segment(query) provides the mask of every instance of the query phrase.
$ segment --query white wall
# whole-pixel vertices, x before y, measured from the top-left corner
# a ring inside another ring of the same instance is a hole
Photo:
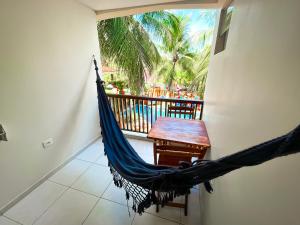
[[[234,0],[235,11],[232,20],[226,50],[212,57],[208,77],[206,93],[205,119],[213,147],[211,153],[213,158],[217,158],[283,134],[293,128],[300,123],[300,28],[300,1],[294,0]],[[257,167],[245,168],[234,172],[214,180],[215,193],[211,195],[205,194],[202,214],[203,224],[210,225],[267,225],[300,224],[299,216],[300,204],[300,154],[273,160]]]
[[[16,196],[24,191],[46,174],[95,139],[99,134],[94,70],[91,64],[92,54],[99,54],[96,26],[96,17],[93,11],[71,0],[53,0],[49,1],[31,0],[22,1],[10,0],[2,0],[0,8],[0,25],[1,29],[0,46],[0,122],[7,131],[8,142],[0,142],[0,209]],[[42,148],[41,142],[50,137],[54,138],[54,146],[46,150]]]

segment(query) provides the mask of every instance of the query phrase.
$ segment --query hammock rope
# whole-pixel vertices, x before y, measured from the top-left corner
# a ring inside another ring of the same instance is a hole
[[[112,174],[114,183],[116,186],[125,190],[127,200],[131,198],[133,205],[132,209],[137,213],[142,214],[144,210],[154,204],[159,204],[163,207],[167,201],[171,201],[177,196],[184,195],[189,192],[190,188],[198,184],[204,183],[205,188],[210,192],[212,191],[209,181],[213,179],[224,175],[234,170],[249,166],[255,166],[272,159],[300,152],[300,125],[287,134],[230,155],[221,158],[216,160],[197,160],[190,165],[184,164],[176,168],[167,166],[153,165],[145,162],[135,151],[126,139],[121,130],[112,111],[110,103],[105,93],[103,82],[100,78],[96,58],[93,59],[97,78],[96,82],[97,86],[99,114],[102,138],[104,146],[104,151],[108,159],[108,163]]]

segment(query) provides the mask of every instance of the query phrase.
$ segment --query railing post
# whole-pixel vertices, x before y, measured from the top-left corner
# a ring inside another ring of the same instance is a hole
[[[200,112],[200,120],[202,120],[203,113],[204,103],[203,101],[200,105],[201,105]]]
[[[144,100],[142,100],[142,128],[143,134],[145,132],[144,127],[145,129],[144,118]]]
[[[137,131],[136,128],[136,108],[135,99],[132,99],[133,104],[133,108],[134,120],[134,131],[136,132]]]

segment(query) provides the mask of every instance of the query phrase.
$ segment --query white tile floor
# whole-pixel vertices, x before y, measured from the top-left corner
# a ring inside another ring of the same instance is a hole
[[[37,188],[0,217],[0,225],[78,225],[82,224],[87,225],[172,225],[180,224],[189,225],[199,225],[200,217],[199,189],[194,188],[189,198],[189,216],[184,216],[182,209],[169,207],[161,208],[159,213],[156,213],[155,207],[151,207],[141,216],[131,211],[129,215],[124,191],[114,186],[111,175],[107,166],[107,160],[104,155],[102,141],[97,141],[89,147],[82,153]],[[144,160],[150,163],[153,163],[152,143],[138,140],[130,139],[130,142]],[[176,200],[181,202],[184,198]]]

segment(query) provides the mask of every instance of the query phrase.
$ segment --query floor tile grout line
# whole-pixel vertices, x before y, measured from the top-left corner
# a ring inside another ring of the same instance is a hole
[[[181,224],[182,220],[182,209],[180,207],[180,221],[179,221]]]
[[[167,220],[171,222],[178,223],[180,223],[180,220],[178,221],[168,218],[166,218],[162,216],[158,215],[158,213],[154,214],[156,213],[153,213],[145,211],[145,213],[147,213],[156,217]],[[180,212],[179,213],[180,215]]]
[[[112,182],[111,180],[105,189],[102,193],[101,196],[97,196],[97,195],[80,190],[73,187],[72,186],[68,186],[60,184],[61,185],[67,187],[70,189],[78,191],[82,193],[90,195],[95,197],[98,198],[97,203],[102,199],[106,200],[111,202],[122,206],[127,207],[127,206],[119,202],[114,201],[103,197],[104,193],[108,190],[109,186],[113,183]],[[181,208],[179,211],[179,221],[178,221],[158,215],[154,213],[148,212],[143,212],[149,214],[156,217],[167,220],[171,222],[180,224],[181,225],[185,225],[182,222],[181,213],[182,215]],[[93,207],[86,218],[82,224],[83,224],[92,211],[94,207]],[[76,182],[75,180],[74,184]],[[56,183],[55,181],[54,183]],[[57,184],[59,184],[58,182]],[[135,214],[136,216],[136,213]]]
[[[113,181],[111,181],[109,185],[107,187],[103,193],[101,197],[101,199],[106,200],[119,205],[122,206],[126,207],[129,211],[130,213],[131,206],[129,205],[124,205],[118,202],[113,201],[105,198],[103,197],[106,191],[109,189],[110,185],[114,185]],[[134,215],[134,216],[133,220],[135,218],[136,212],[133,211]],[[126,194],[124,197],[126,198]]]
[[[111,185],[112,181],[109,182],[109,183],[103,192],[102,191],[101,197],[72,187],[90,168],[94,165],[107,167],[103,165],[95,162],[101,158],[101,157],[105,157],[105,155],[99,155],[101,156],[97,157],[96,161],[94,162],[89,161],[77,158],[74,158],[74,159],[82,161],[89,163],[89,164],[86,169],[84,169],[80,175],[72,182],[71,186],[65,185],[54,181],[49,179],[47,179],[48,181],[56,184],[66,188],[59,196],[59,197],[55,199],[39,217],[34,220],[33,224],[37,222],[60,198],[70,189],[74,190],[90,195],[94,196],[98,198],[95,204],[91,210],[90,211],[88,215],[85,219],[83,223],[84,223],[92,211],[100,200],[103,199],[120,205],[126,207],[124,204],[107,199],[103,197],[105,192],[106,192],[110,185]],[[147,212],[147,213],[160,218],[171,221],[171,222],[175,222],[174,220],[166,218]],[[19,224],[23,224],[20,222],[6,216],[5,215],[6,218]],[[136,216],[135,212],[131,224],[134,220]]]
[[[80,178],[82,176],[86,173],[88,169],[89,169],[94,165],[89,165],[82,173],[79,177],[75,179],[75,181],[70,185],[72,186],[67,185],[51,180],[51,178],[47,179],[47,181],[49,181],[58,185],[60,185],[68,188],[74,190],[90,195],[91,195],[98,198],[102,198],[109,201],[117,203],[121,205],[126,206],[126,205],[116,201],[108,199],[104,197],[103,196],[106,191],[112,182],[111,180],[106,188],[105,188],[104,192],[102,192],[101,196],[90,193],[76,188],[72,187]],[[94,164],[90,162],[88,162],[91,164]],[[159,217],[163,218],[164,217],[158,216]],[[174,221],[176,220],[171,220]],[[84,161],[83,159],[82,161]],[[152,214],[151,212],[150,214]],[[154,213],[153,215],[155,215]]]
[[[81,190],[77,189],[73,187],[72,186],[85,174],[86,174],[87,171],[92,167],[94,163],[88,162],[90,165],[79,175],[69,187],[71,189],[79,191],[83,193],[88,194],[94,196],[98,198],[101,198],[105,191],[112,181],[112,180],[110,181],[108,185],[103,192],[100,197],[94,194],[88,193]],[[104,167],[104,168],[106,167],[102,166],[100,167]],[[80,160],[83,161],[85,160]]]
[[[61,194],[61,195],[50,204],[42,214],[41,212],[41,215],[36,218],[33,222],[32,225],[36,224],[36,223],[42,216],[46,214],[49,209],[60,199],[61,199],[64,194],[69,190],[69,187],[67,187]]]
[[[73,187],[72,187],[85,173],[93,166],[91,162],[91,165],[76,179],[75,180],[70,186],[71,189],[75,190],[80,191],[87,194],[92,195],[98,198],[101,198],[104,193],[105,192],[112,181],[112,180],[110,181],[108,185],[103,192],[100,197],[96,195],[89,193],[83,191],[75,188]]]
[[[51,182],[64,187],[70,188],[70,186],[63,184],[57,182],[49,179],[47,181]]]
[[[111,185],[113,181],[111,180],[103,192],[100,198],[102,198],[104,194],[108,189],[110,185]]]
[[[83,225],[86,221],[92,212],[95,208],[98,203],[101,199],[102,198],[98,198],[97,200],[91,209],[88,213],[86,217],[85,217],[81,223]]]
[[[47,173],[41,177],[38,181],[34,183],[24,191],[18,195],[1,208],[0,209],[0,215],[4,214],[6,212],[11,208],[32,192],[39,186],[47,180],[64,167],[70,162],[74,160],[77,156],[83,152],[92,145],[102,138],[101,136],[96,136],[98,137],[93,138],[90,142],[75,153],[70,155],[70,156],[56,167],[52,169]]]
[[[97,163],[92,163],[96,166],[99,166],[109,168],[107,165],[105,165]]]
[[[12,218],[11,218],[8,216],[4,214],[2,216],[9,220],[18,224],[23,225],[22,223]]]
[[[85,218],[82,222],[81,224],[83,225],[90,215],[98,203],[102,198],[101,198],[106,191],[112,182],[111,180],[103,192],[101,196],[101,197],[100,196],[94,205]]]
[[[37,222],[37,220],[45,214],[49,209],[49,208],[53,206],[55,202],[56,202],[61,198],[64,193],[71,189],[74,190],[78,191],[82,193],[90,195],[97,198],[97,201],[96,202],[85,218],[82,223],[83,224],[91,213],[92,211],[100,200],[103,199],[103,198],[90,193],[84,192],[84,191],[73,188],[70,186],[68,186],[60,184],[60,185],[61,185],[67,188],[60,196],[60,197],[55,200],[39,217],[33,222],[33,224]],[[101,195],[102,197],[103,195],[108,188],[112,182],[111,180]],[[52,182],[58,184],[60,183],[58,183],[51,181]]]
[[[166,220],[173,223],[181,225],[181,222],[176,221],[171,219],[162,217],[163,216],[155,215],[154,213],[146,212],[147,211],[143,212],[146,213],[150,215],[161,219]]]
[[[61,198],[64,193],[69,189],[69,187],[55,182],[51,181],[47,179],[46,181],[41,184],[39,186],[43,184],[47,181],[50,182],[54,183],[58,185],[66,188],[53,202],[52,201],[48,207],[46,207],[46,208],[38,217],[33,220],[32,224],[34,224],[40,217],[46,213],[47,210],[48,212],[48,210],[57,200]],[[3,216],[4,216],[9,219],[22,225],[23,225],[22,223],[14,219],[9,217],[9,216],[3,214]],[[29,192],[28,196],[30,194]]]
[[[180,223],[184,224],[183,223],[183,215],[184,213],[182,209],[180,209]]]
[[[1,216],[6,218],[7,219],[16,223],[19,224],[23,225],[21,222],[13,218],[9,215],[6,215],[5,213],[1,215],[0,214],[0,218]]]
[[[54,183],[68,188],[69,189],[70,189],[81,192],[82,193],[90,195],[98,198],[103,198],[101,197],[106,190],[106,187],[103,193],[102,192],[101,196],[96,195],[82,190],[75,188],[71,186],[64,185],[50,180],[49,181]],[[110,185],[112,181],[110,181],[109,183]]]
[[[99,156],[96,160],[95,162],[97,162],[100,158],[104,156],[105,158],[106,156],[104,150],[103,151],[103,155]]]
[[[76,158],[74,159],[79,160],[85,162],[95,164],[104,166],[101,164],[95,162],[101,158],[101,157],[106,156],[104,154],[100,156],[94,161],[90,161],[79,158]]]
[[[86,169],[84,169],[81,173],[70,185],[71,186],[63,184],[62,184],[55,181],[51,180],[52,176],[51,177],[46,180],[48,180],[61,185],[65,186],[70,187],[84,174],[92,165],[92,163],[90,162],[88,162],[84,161],[89,164]],[[55,173],[57,173],[63,169],[64,167],[62,168]],[[71,163],[74,159],[70,161]],[[79,159],[74,158],[77,160]],[[82,161],[84,160],[79,160]]]
[[[90,161],[78,158],[75,158],[76,160],[80,160],[81,161],[93,164],[97,166],[108,167],[107,163],[106,165],[99,163],[96,162],[102,157],[107,157],[104,155],[102,155],[95,160],[97,161]]]
[[[48,179],[47,180],[58,185],[61,185],[62,187],[66,187],[66,190],[63,191],[60,196],[51,203],[47,208],[38,218],[34,220],[33,224],[37,222],[57,201],[70,189],[78,191],[95,197],[98,198],[95,204],[89,212],[88,214],[82,223],[83,224],[89,216],[100,200],[103,199],[117,204],[126,207],[126,205],[103,197],[105,193],[108,189],[112,183],[112,181],[111,180],[105,189],[102,193],[100,197],[96,195],[71,187],[94,165],[100,166],[103,167],[108,167],[98,163],[97,162],[101,157],[105,157],[105,155],[101,155],[93,162],[77,158],[73,158],[90,164],[84,169],[80,175],[72,182],[70,186],[59,183],[52,180]],[[155,213],[145,212],[149,214],[157,217],[163,219],[173,222],[177,224],[183,225],[181,218],[181,209],[180,211],[180,222],[173,220],[169,218],[165,218],[159,215],[153,214]],[[4,217],[6,217],[10,220],[22,225],[23,224],[10,218],[6,216]],[[134,220],[136,217],[136,213],[134,213],[133,218],[131,224],[133,224]],[[195,188],[193,189],[200,190],[196,188]]]
[[[77,178],[70,184],[70,188],[85,174],[92,166],[91,162],[90,164]]]
[[[97,198],[102,198],[100,196],[90,193],[87,192],[79,189],[73,188],[75,187],[70,187],[70,189],[77,191],[82,193],[87,194],[89,195]]]
[[[96,202],[99,202],[101,198],[102,199],[103,199],[126,207],[126,206],[118,202],[113,201],[105,198],[103,196],[104,194],[112,183],[112,181],[111,180],[105,189],[102,193],[101,196],[99,196],[80,190],[75,188],[71,186],[66,186],[70,189],[78,191],[98,198],[100,199]],[[144,212],[147,213],[156,217],[167,220],[171,222],[178,223],[178,221],[170,219],[171,218],[165,218],[161,216],[157,215],[153,213],[153,214],[149,212]],[[72,185],[86,172],[92,165],[88,167],[76,180],[76,181],[74,181]],[[181,216],[180,214],[180,218],[179,222],[181,222]],[[91,211],[90,212],[91,214]],[[181,214],[181,211],[180,212]]]
[[[34,220],[33,224],[35,224],[58,200],[62,197],[64,193],[71,189],[74,190],[79,191],[79,192],[93,196],[97,198],[97,200],[95,204],[86,217],[82,223],[83,224],[91,213],[97,204],[101,199],[117,204],[126,208],[126,205],[103,197],[104,194],[109,188],[112,183],[112,181],[111,180],[105,189],[102,193],[100,197],[90,193],[80,190],[70,187],[72,186],[67,186],[53,181],[49,180],[50,182],[66,187],[66,190],[62,192],[62,194],[54,201],[50,204],[47,208],[39,217]],[[180,225],[184,225],[181,220],[181,209],[180,211],[180,222],[177,221],[172,219],[163,217],[154,213],[148,212],[144,212],[146,213],[156,217],[162,219],[175,223]],[[18,221],[16,221],[6,216],[9,219],[22,225],[23,224]],[[132,222],[132,224],[135,218],[136,214],[137,213],[134,213],[134,217],[133,217]]]
[[[80,190],[74,189],[75,188],[64,186],[67,187],[67,188],[57,200],[55,200],[55,202],[60,199],[63,194],[68,190],[70,189],[78,191],[82,193],[84,193],[93,196],[97,198],[97,200],[95,204],[89,212],[88,214],[83,221],[82,224],[84,224],[88,217],[89,217],[93,210],[101,199],[104,200],[117,204],[126,208],[126,205],[122,204],[118,202],[116,202],[112,200],[107,199],[103,197],[102,197],[112,183],[112,181],[111,181],[103,192],[101,196],[101,197],[85,192]],[[163,217],[159,215],[157,215],[153,213],[147,212],[143,212],[149,214],[158,218],[166,220],[180,225],[184,225],[185,224],[181,222],[181,219],[180,222],[179,222],[175,220],[168,218]],[[33,224],[44,214],[45,214],[48,209],[55,203],[53,202],[48,208],[39,218],[35,220]],[[134,213],[131,225],[132,224],[135,218],[136,214],[134,211]]]
[[[62,185],[62,184],[52,181],[49,178],[48,180],[54,183],[59,184],[65,187],[67,187],[65,191],[51,204],[47,208],[38,218],[36,218],[32,224],[34,225],[42,216],[46,214],[49,209],[60,199],[61,199],[61,198],[67,191],[71,189],[71,186]],[[70,185],[73,185],[82,175],[83,174],[92,166],[90,164],[82,173],[78,178],[74,180],[74,182]]]
[[[135,217],[136,217],[136,213],[135,213],[131,222],[131,225],[133,225]]]
[[[127,205],[125,204],[123,204],[119,202],[113,200],[103,197],[101,197],[101,199],[112,202],[113,203],[115,203],[122,206],[127,207]],[[130,204],[129,206],[131,207]]]

